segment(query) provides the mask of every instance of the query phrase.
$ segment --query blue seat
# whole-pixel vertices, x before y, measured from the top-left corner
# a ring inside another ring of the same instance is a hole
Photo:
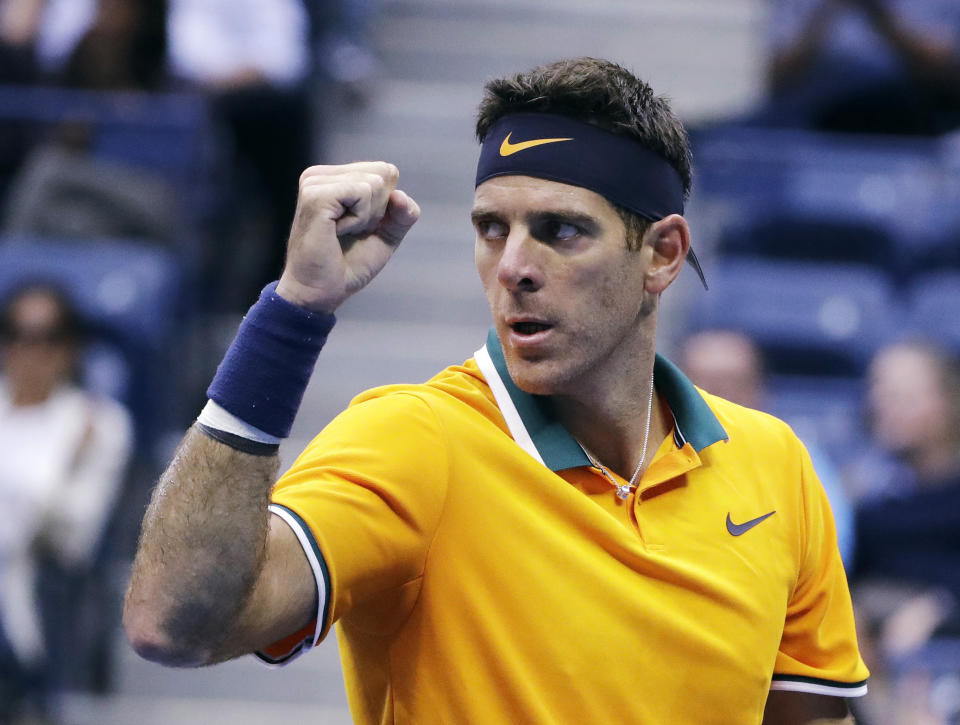
[[[952,152],[941,141],[736,127],[720,128],[694,133],[698,200],[721,218],[735,220],[729,230],[720,229],[718,244],[728,252],[880,264],[898,276],[916,271],[919,255],[939,244],[945,227],[960,228],[960,186],[953,182],[957,172],[947,167]]]
[[[183,222],[184,230],[179,252],[188,264],[199,265],[196,241],[203,223],[209,219],[218,203],[218,190],[214,178],[221,153],[214,130],[208,101],[200,94],[190,93],[103,92],[60,88],[0,85],[0,123],[29,124],[35,138],[42,138],[71,125],[75,137],[81,128],[89,150],[97,160],[119,164],[147,174],[168,186],[176,202],[178,216]]]
[[[854,263],[874,265],[890,272],[896,272],[898,262],[893,239],[885,226],[872,221],[843,215],[806,213],[795,210],[782,209],[759,218],[748,217],[749,221],[731,226],[724,230],[719,240],[719,252],[727,254],[754,255],[773,258],[836,263]]]
[[[174,255],[168,251],[140,243],[111,240],[89,242],[0,237],[0,296],[27,280],[39,279],[59,283],[68,291],[91,326],[92,338],[84,363],[86,378],[94,389],[118,398],[128,404],[136,422],[139,441],[150,440],[165,428],[170,407],[167,395],[174,378],[169,373],[178,323],[183,315],[180,291],[181,271]]]
[[[960,353],[960,271],[944,270],[917,277],[912,284],[910,293],[909,316],[909,325],[911,330],[920,335],[945,344]]]
[[[201,95],[185,93],[156,93],[87,91],[61,88],[0,85],[0,121],[23,121],[39,125],[57,125],[69,122],[85,124],[91,134],[91,147],[102,157],[122,161],[160,173],[177,186],[196,183],[204,165],[209,159],[210,115],[206,100]]]
[[[755,340],[763,352],[770,374],[853,377],[861,375],[874,352],[897,328],[898,313],[891,303],[892,290],[884,274],[870,267],[858,265],[833,265],[776,261],[740,257],[723,259],[709,274],[711,287],[694,308],[690,321],[693,328],[728,328],[742,331]]]

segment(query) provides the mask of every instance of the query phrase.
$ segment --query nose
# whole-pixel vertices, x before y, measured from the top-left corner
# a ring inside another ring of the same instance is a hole
[[[543,270],[538,258],[539,245],[529,234],[526,229],[513,229],[505,242],[497,267],[497,279],[503,287],[510,291],[535,291],[543,285]]]

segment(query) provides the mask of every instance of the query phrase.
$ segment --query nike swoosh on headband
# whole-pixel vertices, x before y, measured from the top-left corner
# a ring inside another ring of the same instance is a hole
[[[559,138],[546,138],[534,139],[511,144],[510,139],[512,133],[508,133],[504,139],[499,149],[499,153],[503,157],[509,156],[515,153],[534,147],[542,145],[573,140],[573,137]]]

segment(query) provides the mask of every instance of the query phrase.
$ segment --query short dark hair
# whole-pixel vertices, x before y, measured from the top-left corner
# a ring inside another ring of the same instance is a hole
[[[688,135],[682,123],[674,113],[665,97],[656,95],[649,85],[618,64],[605,60],[588,57],[563,60],[540,66],[528,71],[488,81],[484,87],[484,96],[479,107],[476,125],[476,137],[482,143],[493,124],[507,114],[519,112],[554,113],[590,123],[611,132],[631,137],[666,158],[682,178],[685,196],[689,196],[692,180],[692,157]]]
[[[56,326],[64,340],[72,344],[83,344],[87,334],[87,325],[70,293],[56,281],[44,278],[34,278],[21,281],[5,292],[0,300],[0,337],[6,337],[12,333],[14,328],[14,309],[19,301],[31,295],[43,295],[52,300],[57,308],[59,319]]]

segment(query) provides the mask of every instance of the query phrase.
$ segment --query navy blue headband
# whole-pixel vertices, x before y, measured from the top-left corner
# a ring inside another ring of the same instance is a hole
[[[684,213],[684,185],[681,176],[665,157],[629,137],[607,131],[591,124],[555,114],[537,113],[514,113],[497,120],[489,130],[482,144],[475,182],[476,187],[490,178],[506,175],[526,175],[586,188],[603,196],[609,201],[651,221],[657,221],[670,215]],[[704,276],[692,249],[687,256],[706,287]]]
[[[476,186],[492,177],[504,175],[527,175],[587,188],[650,221],[657,221],[671,214],[684,212],[684,188],[680,175],[664,157],[627,136],[615,134],[588,123],[557,115],[538,113],[517,113],[500,118],[490,129],[482,146],[476,177]]]

